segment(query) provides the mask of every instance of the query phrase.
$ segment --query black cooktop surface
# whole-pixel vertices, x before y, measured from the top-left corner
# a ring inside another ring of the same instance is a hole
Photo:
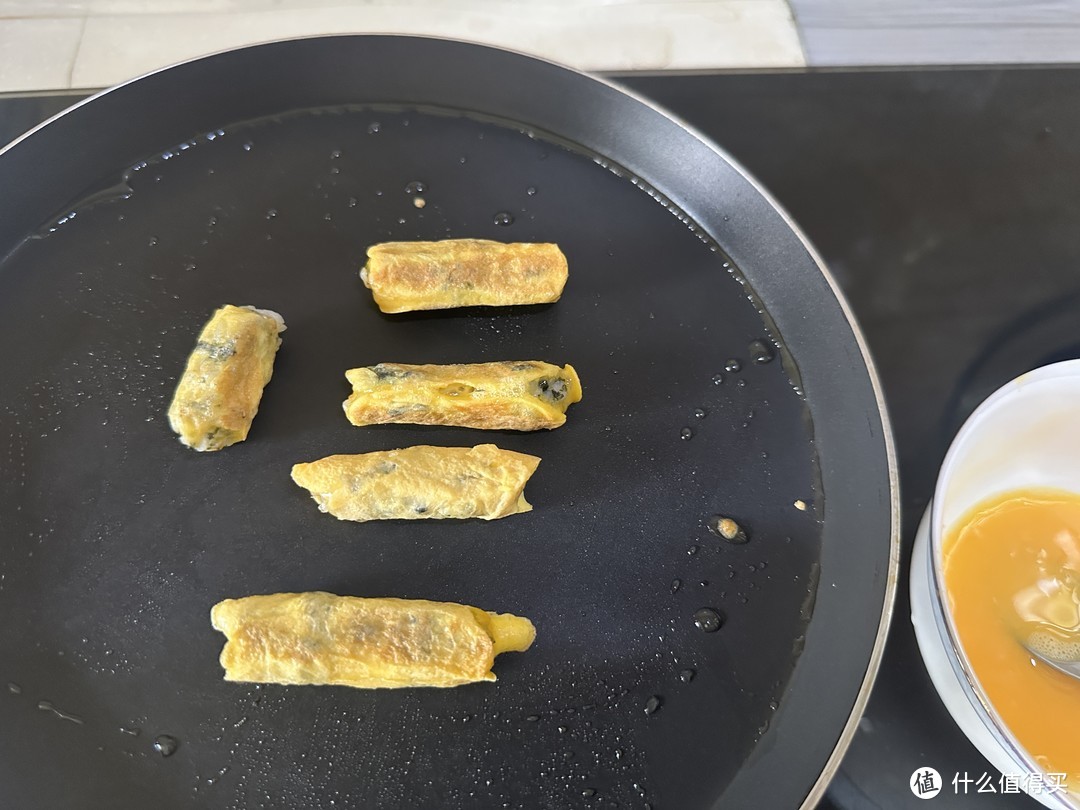
[[[893,422],[901,474],[904,556],[894,620],[877,684],[860,727],[822,806],[842,809],[926,807],[908,788],[912,773],[923,765],[937,769],[946,783],[936,805],[963,808],[1035,808],[1028,797],[975,791],[978,782],[997,787],[999,775],[968,742],[945,711],[923,667],[909,619],[907,564],[917,523],[931,493],[938,466],[957,427],[978,402],[1005,381],[1037,365],[1080,356],[1080,80],[1080,69],[1066,68],[987,69],[629,76],[617,80],[685,119],[720,144],[771,190],[814,242],[847,295],[877,363]],[[82,96],[52,95],[0,98],[0,143],[4,143]]]

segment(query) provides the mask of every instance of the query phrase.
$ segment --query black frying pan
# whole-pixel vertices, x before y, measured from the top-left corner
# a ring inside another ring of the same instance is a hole
[[[717,149],[641,99],[562,67],[491,48],[415,37],[332,37],[283,42],[220,54],[156,73],[79,105],[0,153],[0,369],[0,685],[0,803],[7,807],[794,807],[817,799],[846,745],[873,679],[893,599],[897,494],[887,425],[864,346],[813,250],[766,194]],[[532,617],[540,633],[531,651],[499,658],[499,682],[447,690],[367,691],[225,684],[216,659],[223,639],[209,627],[208,608],[225,596],[312,589],[458,601]],[[293,461],[421,443],[464,445],[487,440],[544,458],[528,492],[536,511],[497,522],[342,523],[322,514],[287,475]],[[536,435],[400,426],[354,429],[342,417],[345,368],[382,361],[441,362],[535,358],[576,365],[586,393],[563,429]],[[366,245],[380,241],[454,236],[560,243],[572,269],[564,298],[553,306],[381,316],[356,276]],[[281,310],[290,328],[249,441],[212,455],[180,447],[163,419],[173,387],[202,322],[224,301]],[[706,529],[709,516],[734,515],[751,534],[746,545],[729,545]],[[724,617],[719,632],[702,633],[692,617],[705,606]],[[754,362],[753,341],[779,344],[772,362]],[[169,758],[153,749],[161,733],[179,741]]]

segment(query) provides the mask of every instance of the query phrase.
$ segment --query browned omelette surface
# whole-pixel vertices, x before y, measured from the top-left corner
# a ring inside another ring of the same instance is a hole
[[[367,262],[360,277],[372,291],[376,303],[382,312],[389,313],[470,306],[500,306],[549,303],[559,300],[568,277],[567,259],[557,245],[549,243],[506,243],[476,239],[455,239],[431,242],[391,242],[374,245],[367,250]]]

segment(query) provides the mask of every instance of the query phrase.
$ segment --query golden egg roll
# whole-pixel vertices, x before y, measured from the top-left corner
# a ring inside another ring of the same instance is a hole
[[[476,518],[491,520],[532,510],[523,494],[524,486],[541,461],[538,457],[501,449],[491,443],[474,447],[442,447],[422,445],[395,450],[352,455],[334,455],[312,462],[293,465],[291,476],[296,483],[309,491],[322,510],[342,520],[363,521],[386,519]]]
[[[453,239],[431,242],[391,242],[373,245],[367,251],[367,261],[360,275],[381,311],[387,313],[474,306],[499,306],[550,303],[559,299],[568,277],[567,259],[557,245],[549,243],[506,243],[476,239]]]
[[[259,405],[264,388],[271,378],[275,356],[281,342],[280,333],[286,329],[282,317],[273,311],[226,305],[216,311],[201,332],[176,388],[168,413],[169,424],[184,445],[199,451],[215,451],[246,439]]]
[[[358,426],[387,423],[403,423],[527,431],[556,428],[565,423],[567,407],[583,398],[580,381],[572,366],[560,367],[539,361],[516,361],[447,365],[411,365],[388,363],[348,370],[345,375],[353,387],[353,394],[342,404],[349,421]]]
[[[228,681],[308,685],[342,685],[360,688],[450,687],[473,682],[497,680],[491,669],[495,656],[503,652],[527,650],[535,638],[535,628],[528,619],[508,614],[497,614],[462,604],[390,598],[359,598],[319,592],[253,595],[221,601],[211,609],[211,622],[227,639],[219,659]]]

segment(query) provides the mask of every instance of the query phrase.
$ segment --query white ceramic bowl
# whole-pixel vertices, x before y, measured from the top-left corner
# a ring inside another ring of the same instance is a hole
[[[970,508],[993,495],[1020,488],[1045,487],[1080,492],[1080,359],[1039,368],[1003,386],[980,405],[958,432],[943,462],[932,502],[917,532],[911,564],[911,600],[912,620],[922,656],[937,691],[959,727],[993,766],[1004,774],[1046,774],[1009,731],[986,696],[959,641],[944,589],[941,544],[948,528]],[[1045,807],[1079,809],[1080,802],[1068,793],[1033,794]]]

